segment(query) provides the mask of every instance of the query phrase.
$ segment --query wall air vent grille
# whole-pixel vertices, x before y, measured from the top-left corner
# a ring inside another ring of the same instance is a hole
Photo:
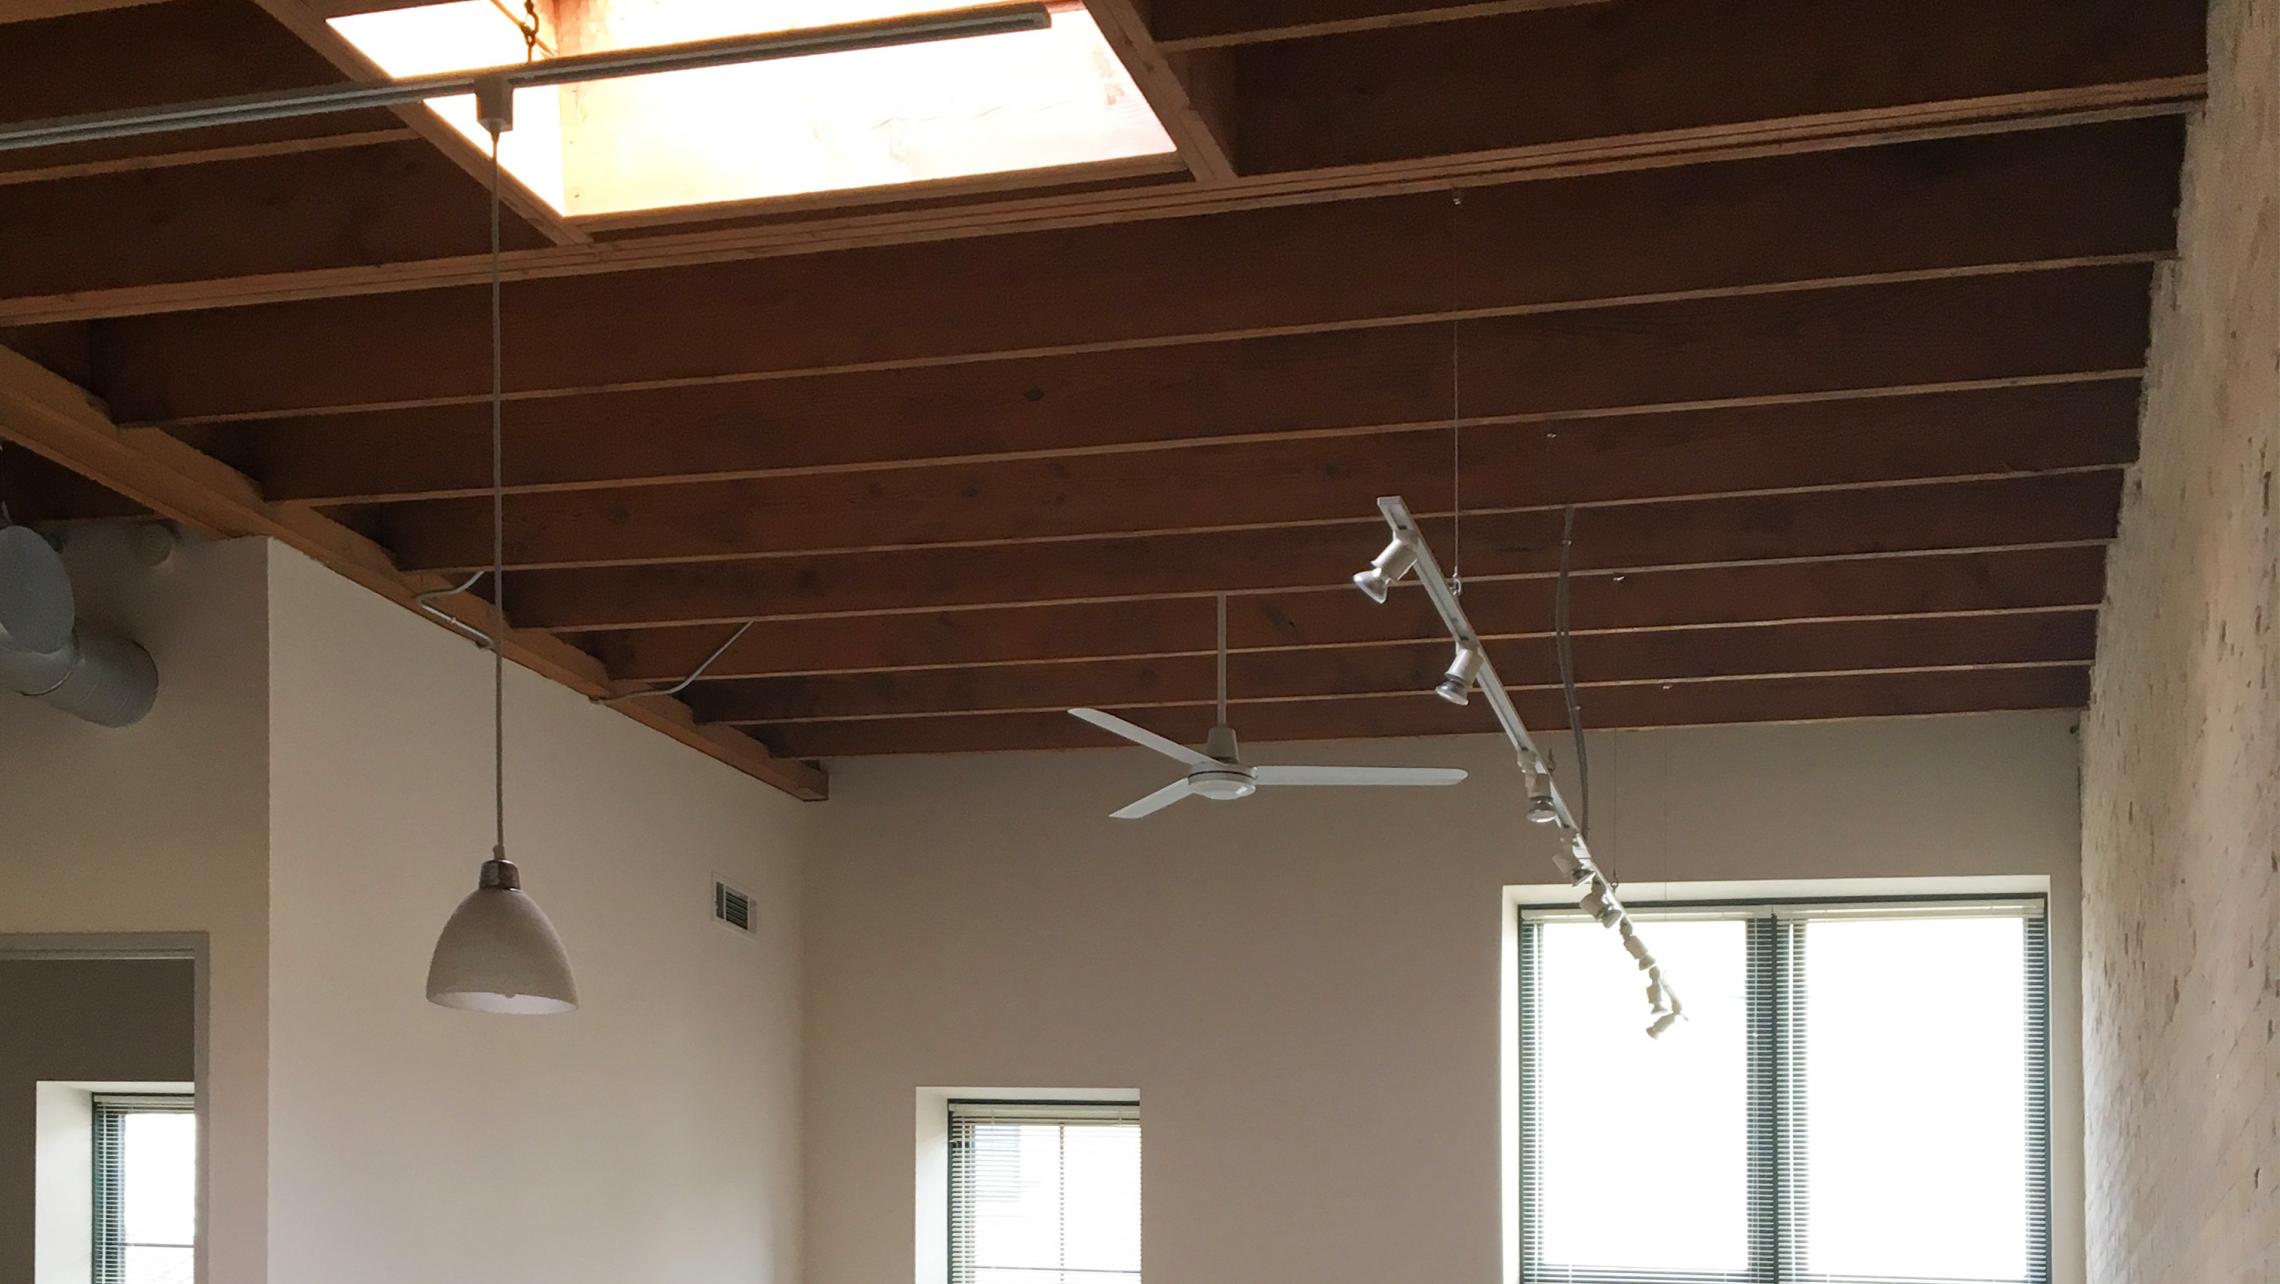
[[[716,879],[713,886],[714,915],[717,921],[740,933],[749,935],[755,931],[755,917],[752,897],[747,893],[725,882]]]

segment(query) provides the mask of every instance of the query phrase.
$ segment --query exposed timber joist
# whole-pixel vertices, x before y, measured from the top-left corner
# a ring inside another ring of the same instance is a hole
[[[1787,722],[2083,706],[2088,694],[2088,667],[2068,664],[2008,669],[1946,670],[1733,679],[1665,684],[1659,681],[1597,687],[1586,693],[1583,720],[1593,730],[1759,722]],[[946,717],[889,718],[776,724],[754,727],[755,734],[782,752],[823,757],[1025,749],[1108,747],[1116,742],[1064,713],[1027,712]],[[1264,702],[1245,706],[1236,722],[1246,744],[1308,739],[1411,736],[1494,731],[1482,707],[1455,708],[1421,690],[1402,698]],[[1182,743],[1200,744],[1215,717],[1211,704],[1148,708],[1136,720]],[[1518,689],[1512,699],[1528,726],[1539,731],[1563,730],[1567,723],[1559,692]]]
[[[1460,210],[1433,196],[1344,202],[974,241],[950,255],[921,245],[521,284],[507,291],[507,380],[516,393],[649,386],[1087,351],[1475,316],[1516,315],[2082,262],[2149,260],[2172,247],[2177,124],[2144,122],[1508,186],[1472,193]],[[477,399],[488,381],[479,291],[453,290],[292,303],[200,315],[121,318],[102,327],[103,387],[125,420],[175,421]],[[346,361],[339,336],[376,334],[391,342]],[[593,343],[593,317],[611,317],[610,342]]]
[[[381,548],[320,514],[270,503],[245,477],[159,432],[118,429],[83,391],[11,351],[0,349],[0,437],[63,465],[197,532],[215,537],[264,536],[295,548],[372,591],[410,608],[418,594],[445,587],[448,580],[401,571]],[[671,699],[653,698],[618,704],[613,709],[800,798],[822,798],[826,789],[823,773],[808,764],[770,756],[757,742],[729,727],[699,724],[684,705]],[[542,631],[519,627],[506,631],[500,646],[507,658],[588,696],[616,694],[620,689],[594,657]],[[480,628],[490,628],[488,607],[465,597],[449,600],[449,608]]]
[[[2070,546],[1622,572],[1585,572],[1572,577],[1571,594],[1579,636],[1817,620],[1900,618],[2093,608],[2102,600],[2104,545],[2090,542]],[[1108,659],[1209,655],[1214,643],[1214,604],[1208,597],[1187,597],[889,614],[853,621],[840,617],[761,620],[709,670],[706,681],[1068,663]],[[1441,640],[1444,631],[1422,595],[1404,590],[1383,607],[1356,611],[1350,585],[1233,597],[1228,603],[1229,647],[1236,655]],[[625,679],[665,682],[687,675],[722,643],[727,627],[704,625],[587,633],[578,640]],[[1545,637],[1553,627],[1551,586],[1541,578],[1471,581],[1464,600],[1479,629],[1490,640]]]
[[[509,488],[519,493],[600,491],[701,482],[805,478],[798,507],[834,507],[828,496],[867,497],[950,483],[920,474],[950,467],[980,495],[1066,460],[1075,477],[1147,465],[1093,457],[1135,453],[1176,468],[1164,451],[1314,441],[1326,454],[1358,447],[1344,440],[1447,430],[1452,352],[1468,348],[1465,424],[1530,427],[1567,446],[1624,431],[1673,442],[1728,426],[1758,425],[1773,433],[1907,421],[1928,435],[2052,414],[2134,422],[2136,363],[2145,339],[2144,296],[2136,278],[2116,274],[2112,301],[2082,310],[2071,328],[2005,323],[2019,308],[1959,306],[2004,293],[1996,284],[1885,289],[1881,311],[1810,295],[1830,312],[1821,329],[1792,324],[1801,313],[1743,299],[1724,309],[1680,304],[1631,321],[1624,387],[1610,388],[1573,364],[1504,367],[1483,359],[1524,354],[1511,323],[1473,323],[1453,338],[1444,323],[1229,342],[517,401],[506,420]],[[273,498],[316,503],[401,502],[487,494],[487,426],[460,405],[226,423],[181,430],[189,440],[255,477]],[[1751,383],[1757,369],[1694,355],[1704,340],[1752,321],[1785,349],[1807,348],[1786,382]],[[545,509],[518,502],[510,519],[520,528]],[[2017,295],[2031,302],[2048,281],[2031,279]],[[624,496],[626,520],[648,499]]]
[[[1337,0],[1152,0],[1148,16],[1159,48],[1180,52],[1386,29],[1390,27],[1496,17],[1607,0]]]
[[[1573,640],[1577,681],[1587,688],[1615,683],[1705,681],[1748,675],[1793,675],[2090,663],[2095,639],[2095,609],[1885,620],[1842,620],[1593,635]],[[702,684],[691,693],[692,705],[711,721],[766,723],[1003,712],[1057,712],[1080,704],[1126,710],[1213,702],[1216,689],[1216,656],[1191,656],[794,678],[732,680]],[[1434,688],[1450,663],[1446,640],[1283,653],[1249,652],[1230,657],[1227,679],[1231,702],[1244,709],[1261,702],[1372,697],[1410,698]],[[1488,650],[1510,688],[1555,689],[1561,680],[1551,638],[1494,641]]]
[[[1234,143],[1233,61],[1218,52],[1175,54],[1162,50],[1152,33],[1150,21],[1151,0],[1085,0],[1085,5],[1110,46],[1131,75],[1198,182],[1222,182],[1235,177]]]
[[[1700,0],[1642,0],[1373,32],[1368,42],[1434,32],[1452,58],[1477,59],[1472,35],[1526,45],[1529,65],[1577,65],[1669,97],[1643,102],[1599,92],[1572,92],[1543,113],[1474,107],[1444,123],[1410,120],[1447,91],[1432,64],[1369,64],[1369,75],[1405,75],[1410,81],[1357,88],[1339,53],[1362,35],[1284,42],[1221,52],[1244,58],[1307,55],[1321,111],[1355,113],[1379,98],[1421,105],[1319,129],[1269,94],[1256,109],[1240,94],[1233,132],[1241,147],[1286,168],[1230,180],[808,218],[520,251],[507,267],[514,279],[695,264],[1318,201],[1871,144],[1992,130],[2035,129],[2103,114],[2184,111],[2202,92],[2199,6],[2114,0],[1987,5],[1955,0],[1859,9],[1863,22],[1842,22],[1816,0],[1747,5],[1751,21],[1774,32],[1721,30],[1716,47],[1660,35],[1651,17],[1624,19],[1664,45],[1639,59],[1683,62],[1683,74],[1660,78],[1639,73],[1603,31],[1587,23],[1572,34],[1601,46],[1564,50],[1560,40],[1577,14],[1703,11]],[[0,325],[442,287],[482,280],[481,258],[463,255],[392,264],[150,284],[0,300]],[[1450,135],[1395,147],[1416,155],[1371,160],[1407,123]],[[1292,148],[1350,147],[1301,169]],[[1779,30],[1789,19],[1804,23],[1811,40],[1790,39]],[[1940,68],[1935,94],[1926,96],[1925,67]],[[1534,141],[1509,136],[1512,129],[1552,131]],[[1503,82],[1533,80],[1497,63]],[[1488,139],[1486,150],[1434,150]],[[1302,88],[1259,72],[1283,93]]]
[[[1198,447],[1171,461],[1156,453],[1122,453],[989,464],[520,497],[509,508],[507,556],[512,567],[553,567],[1044,541],[1103,536],[1223,531],[1237,540],[1265,528],[1348,522],[1382,494],[1404,494],[1419,513],[1444,513],[1451,507],[1451,430],[1439,427],[1360,437]],[[1646,420],[1614,417],[1468,430],[1461,438],[1468,508],[1485,512],[2114,467],[2135,457],[2134,388],[2117,380],[1918,398],[1867,399],[1693,412]],[[468,498],[391,507],[362,519],[408,568],[461,572],[487,563],[491,551],[488,504]]]
[[[521,572],[517,578],[517,613],[534,627],[573,630],[811,615],[842,615],[995,605],[1279,591],[1342,584],[1356,567],[1356,548],[1368,543],[1368,521],[1252,531],[1241,538],[1198,534]],[[1578,521],[1574,565],[1586,570],[1616,570],[2100,541],[2111,537],[2119,501],[2118,469],[2021,478],[1642,503],[1591,510]],[[1463,571],[1467,581],[1550,574],[1557,560],[1560,513],[1538,510],[1467,517]],[[1447,519],[1423,521],[1437,545],[1448,539]]]
[[[328,23],[318,6],[307,0],[251,0],[257,6],[337,70],[340,79],[357,82],[386,80],[384,72]],[[492,168],[487,155],[422,104],[387,109],[403,124],[428,142],[438,153],[488,190]],[[584,244],[592,238],[569,222],[512,174],[501,174],[500,198],[505,207],[549,242],[564,245]]]

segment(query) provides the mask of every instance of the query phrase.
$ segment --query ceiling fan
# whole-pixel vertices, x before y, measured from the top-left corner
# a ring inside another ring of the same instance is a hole
[[[1074,717],[1187,765],[1187,775],[1111,814],[1116,819],[1140,819],[1192,795],[1219,802],[1247,797],[1263,786],[1446,786],[1462,782],[1468,775],[1463,769],[1276,765],[1246,766],[1241,760],[1236,734],[1228,724],[1226,666],[1226,598],[1218,597],[1217,720],[1201,752],[1093,707],[1069,710]]]

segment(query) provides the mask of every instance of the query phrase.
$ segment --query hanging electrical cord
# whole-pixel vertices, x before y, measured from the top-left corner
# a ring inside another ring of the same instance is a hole
[[[1451,375],[1450,420],[1452,463],[1451,495],[1452,515],[1451,566],[1448,578],[1452,594],[1461,595],[1463,590],[1462,569],[1462,435],[1461,316],[1455,315],[1461,288],[1459,215],[1465,197],[1462,188],[1451,192],[1452,206],[1449,243],[1449,305],[1452,313],[1450,371]]]
[[[493,714],[495,751],[494,755],[495,859],[504,860],[504,657],[501,642],[507,630],[506,599],[504,577],[503,386],[503,298],[502,267],[500,125],[495,121],[486,121],[490,139],[491,185],[489,209],[490,367],[490,454],[491,458],[493,561],[492,573],[493,601],[491,649],[494,673]]]
[[[1554,627],[1557,658],[1568,725],[1577,763],[1580,807],[1578,829],[1588,837],[1590,828],[1590,783],[1589,760],[1580,713],[1580,703],[1574,671],[1570,611],[1570,579],[1575,512],[1571,504],[1564,511],[1554,608]]]

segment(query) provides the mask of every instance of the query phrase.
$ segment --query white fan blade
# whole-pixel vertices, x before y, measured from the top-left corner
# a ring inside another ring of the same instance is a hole
[[[1253,780],[1259,785],[1352,786],[1443,786],[1456,784],[1467,778],[1467,772],[1460,769],[1323,766],[1260,766],[1252,769]]]
[[[1113,715],[1091,708],[1073,708],[1068,711],[1076,717],[1137,744],[1191,766],[1214,766],[1217,762],[1206,755]]]
[[[1142,818],[1166,807],[1188,796],[1192,791],[1187,781],[1182,779],[1144,797],[1111,814],[1112,818],[1128,820]]]

